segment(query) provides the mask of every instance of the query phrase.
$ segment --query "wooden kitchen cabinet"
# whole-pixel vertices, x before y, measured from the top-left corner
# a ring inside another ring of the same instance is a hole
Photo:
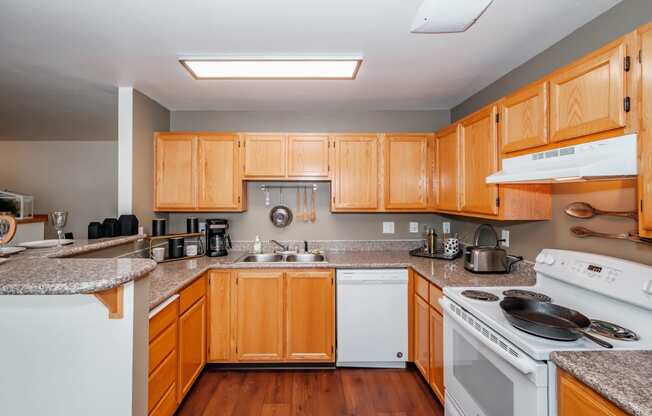
[[[416,211],[428,209],[428,187],[430,175],[428,168],[428,142],[432,139],[432,135],[426,134],[389,134],[385,136],[384,147],[384,201],[386,210],[409,210]]]
[[[245,134],[243,140],[244,177],[249,179],[276,178],[286,178],[286,161],[287,155],[286,151],[287,139],[286,135],[282,134]]]
[[[189,390],[206,363],[206,302],[205,298],[206,290],[206,280],[203,276],[180,292],[179,311],[179,337],[178,346],[179,352],[178,399],[179,403]]]
[[[430,368],[430,344],[429,331],[430,307],[427,301],[423,300],[420,296],[416,295],[414,298],[414,363],[426,380],[429,380]]]
[[[155,182],[155,208],[159,210],[168,209],[194,209],[197,201],[197,184],[196,155],[197,141],[196,136],[185,134],[171,134],[157,133],[154,138]]]
[[[238,271],[236,279],[236,307],[237,311],[236,322],[236,358],[240,361],[281,361],[284,356],[283,346],[284,342],[284,280],[282,271],[266,270]]]
[[[333,272],[328,270],[320,271],[292,271],[286,273],[286,337],[285,360],[290,361],[308,361],[312,362],[325,361],[330,362],[334,361],[335,320],[334,311],[335,294]]]
[[[604,398],[575,378],[561,369],[558,369],[557,386],[558,416],[623,416],[627,414],[612,403]]]
[[[460,139],[461,175],[461,210],[466,213],[497,215],[499,206],[498,193],[498,185],[485,183],[486,177],[498,171],[498,155],[497,106],[491,105],[473,114],[460,122],[459,135]]]
[[[639,164],[638,188],[639,234],[644,237],[652,238],[652,24],[648,24],[638,30],[641,52],[641,67],[640,71],[641,76],[640,89],[641,106],[640,117],[640,130],[638,140]]]
[[[305,179],[309,180],[320,179],[327,179],[330,173],[329,164],[329,136],[324,134],[290,134],[287,139],[288,145],[288,168],[287,177],[294,179]]]
[[[442,404],[445,399],[444,384],[444,360],[443,356],[444,342],[444,338],[443,327],[444,323],[442,314],[435,308],[431,306],[429,312],[429,350],[430,354],[429,373],[430,371],[429,383],[435,394]]]
[[[377,135],[334,135],[334,166],[332,190],[332,211],[373,211],[379,208],[378,194],[379,176],[379,139]]]
[[[437,140],[438,144],[437,159],[438,180],[439,184],[437,209],[448,211],[459,211],[460,207],[459,203],[460,179],[460,150],[459,131],[458,124],[454,124],[442,130],[437,133]]]
[[[556,72],[549,77],[550,89],[550,141],[555,142],[586,136],[624,127],[626,123],[624,101],[626,96],[625,73],[626,42],[621,38]]]
[[[504,98],[500,105],[500,131],[501,153],[508,153],[548,144],[548,123],[549,119],[548,102],[548,81],[532,84]]]
[[[233,272],[212,270],[208,274],[209,283],[208,312],[208,362],[228,362],[235,359],[235,344],[233,327],[235,323],[234,319],[235,315],[234,304],[235,304],[234,279]]]
[[[198,152],[198,207],[201,211],[205,209],[228,210],[238,210],[242,208],[243,185],[240,177],[239,156],[239,137],[235,134],[219,134],[209,135],[205,134],[198,136]]]
[[[177,343],[179,300],[175,299],[160,309],[149,321],[149,349],[148,380],[148,415],[153,416],[171,416],[177,407],[178,354],[178,347]]]

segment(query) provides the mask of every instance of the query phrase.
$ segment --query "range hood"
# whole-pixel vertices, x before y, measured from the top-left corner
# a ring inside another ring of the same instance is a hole
[[[637,134],[630,134],[623,136],[556,149],[504,159],[502,161],[502,170],[485,178],[487,184],[581,182],[591,180],[635,179],[637,174]]]

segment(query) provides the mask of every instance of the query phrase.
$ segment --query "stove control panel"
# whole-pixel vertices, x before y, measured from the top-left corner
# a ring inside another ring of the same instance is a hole
[[[579,261],[575,261],[571,269],[576,273],[580,274],[591,279],[599,279],[607,283],[612,284],[616,282],[622,271],[611,267]]]

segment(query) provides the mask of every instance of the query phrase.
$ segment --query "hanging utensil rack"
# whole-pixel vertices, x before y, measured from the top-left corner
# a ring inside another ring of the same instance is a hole
[[[261,191],[265,192],[266,191],[274,189],[302,189],[300,190],[307,189],[311,189],[315,191],[319,190],[318,189],[318,185],[313,183],[314,184],[309,184],[287,185],[266,185],[264,184],[260,186]]]

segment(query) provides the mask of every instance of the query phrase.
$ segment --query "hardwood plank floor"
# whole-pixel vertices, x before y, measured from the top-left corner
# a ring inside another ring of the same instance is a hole
[[[178,416],[301,416],[378,416],[382,415],[405,416],[444,416],[443,408],[415,369],[400,370],[384,369],[291,370],[225,370],[207,367],[198,379],[177,412]]]

